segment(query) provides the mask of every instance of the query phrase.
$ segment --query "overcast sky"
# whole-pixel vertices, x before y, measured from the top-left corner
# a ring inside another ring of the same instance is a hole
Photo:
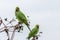
[[[40,30],[39,31],[42,31],[43,33],[39,39],[39,40],[60,40],[60,0],[2,0],[0,1],[0,17],[5,18],[6,17],[10,19],[10,18],[12,19],[14,17],[15,18],[15,8],[16,6],[19,6],[21,10],[26,16],[29,16],[29,19],[31,21],[31,24],[30,25],[32,26],[30,28],[33,28],[35,24],[37,24],[38,23],[40,25]],[[23,33],[17,33],[15,34],[14,40],[26,40],[26,38],[29,31],[28,31],[27,27],[26,29],[24,29]],[[5,36],[6,34],[5,33],[0,33],[0,40],[6,40],[7,37]],[[17,35],[17,34],[19,34]],[[25,28],[25,27],[24,27]],[[26,29],[27,29],[27,30]],[[3,38],[4,37],[4,38]]]

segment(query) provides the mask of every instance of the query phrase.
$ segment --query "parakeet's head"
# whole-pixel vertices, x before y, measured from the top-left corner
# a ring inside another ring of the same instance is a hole
[[[20,11],[19,10],[19,7],[16,7],[16,12]]]
[[[39,26],[40,25],[36,24],[36,27],[39,28]]]

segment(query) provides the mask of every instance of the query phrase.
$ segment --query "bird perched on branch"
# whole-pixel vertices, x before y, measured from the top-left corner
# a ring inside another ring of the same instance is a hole
[[[35,26],[30,32],[27,38],[29,39],[27,40],[30,40],[31,37],[35,37],[39,30],[39,25],[37,23]]]
[[[31,32],[31,29],[30,29],[28,21],[25,15],[24,13],[23,15],[23,13],[20,9],[19,7],[16,7],[15,11],[15,15],[18,20],[18,22],[23,23],[27,26],[27,27]]]

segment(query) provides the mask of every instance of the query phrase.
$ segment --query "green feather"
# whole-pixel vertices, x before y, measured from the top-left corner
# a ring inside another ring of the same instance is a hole
[[[30,32],[28,36],[28,40],[29,39],[32,37],[36,36],[37,32],[38,34],[39,29],[39,25],[35,25],[35,26]]]
[[[30,31],[32,30],[30,29],[28,21],[26,17],[21,11],[18,6],[17,8],[16,6],[15,15],[19,22],[23,23],[27,26]]]

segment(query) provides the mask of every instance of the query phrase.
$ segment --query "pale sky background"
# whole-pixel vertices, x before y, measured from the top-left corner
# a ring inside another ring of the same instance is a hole
[[[43,33],[39,39],[40,40],[60,40],[60,0],[0,0],[0,17],[4,18],[7,17],[10,19],[12,19],[14,17],[15,19],[15,7],[17,6],[21,7],[20,8],[24,13],[25,14],[29,16],[29,20],[31,21],[31,25],[30,23],[31,27],[29,28],[33,28],[34,25],[38,23],[40,26],[40,30],[38,30],[43,32]],[[24,28],[25,28],[23,32],[24,33],[15,33],[15,35],[14,40],[26,40],[27,35],[29,31],[28,30],[25,26]],[[0,33],[0,40],[6,40],[7,37],[5,35],[7,34],[4,33]],[[27,30],[26,31],[26,29],[27,29]]]

